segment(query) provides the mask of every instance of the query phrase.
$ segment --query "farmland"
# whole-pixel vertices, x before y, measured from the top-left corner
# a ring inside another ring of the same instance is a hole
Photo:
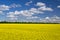
[[[60,40],[60,24],[0,24],[0,40]]]

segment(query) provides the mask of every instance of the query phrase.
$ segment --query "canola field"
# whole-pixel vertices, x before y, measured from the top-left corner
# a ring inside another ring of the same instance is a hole
[[[0,40],[60,40],[60,24],[0,24]]]

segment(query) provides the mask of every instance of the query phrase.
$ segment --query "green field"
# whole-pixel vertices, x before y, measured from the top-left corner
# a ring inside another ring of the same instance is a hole
[[[60,40],[60,24],[0,24],[0,40]]]

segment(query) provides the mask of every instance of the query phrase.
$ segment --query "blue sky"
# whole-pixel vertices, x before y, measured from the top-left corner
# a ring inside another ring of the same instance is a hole
[[[39,21],[47,22],[45,21],[53,22],[51,21],[56,22],[60,22],[60,0],[0,0],[0,21],[28,21],[41,22]]]

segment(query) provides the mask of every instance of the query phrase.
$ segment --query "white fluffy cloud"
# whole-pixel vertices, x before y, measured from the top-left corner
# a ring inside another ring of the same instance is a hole
[[[17,4],[12,4],[8,6],[9,5],[3,5],[5,4],[1,5],[0,6],[0,14],[2,14],[4,10],[5,11],[9,11],[11,7],[12,8],[21,7],[21,5]]]
[[[43,7],[38,8],[39,10],[44,11],[53,11],[53,9],[45,6],[41,6]]]
[[[30,1],[25,4],[25,5],[29,6],[32,2],[33,1]]]
[[[45,3],[39,2],[35,5],[40,7],[36,8],[31,8],[28,10],[24,10],[11,12],[7,13],[7,17],[10,18],[15,19],[16,18],[17,19],[21,14],[22,17],[26,17],[28,19],[35,19],[35,22],[37,18],[41,19],[39,17],[35,16],[32,15],[37,14],[43,14],[45,10],[46,11],[53,11],[53,9],[49,7],[47,7]],[[29,4],[33,2],[28,2]],[[48,19],[48,17],[45,18]]]
[[[56,15],[52,17],[49,17],[41,18],[37,16],[33,16],[29,13],[27,12],[29,11],[26,10],[22,11],[17,11],[8,13],[8,16],[7,17],[11,19],[9,20],[17,20],[19,16],[15,16],[18,15],[24,15],[20,17],[26,17],[26,18],[21,21],[28,22],[47,22],[56,23],[60,23],[60,17],[56,16]],[[26,14],[25,15],[25,13],[26,13]],[[21,18],[21,19],[22,19],[23,18]],[[37,21],[37,19],[38,19],[38,20]],[[40,20],[39,21],[39,19],[40,19]]]
[[[38,10],[43,11],[53,11],[53,9],[51,8],[46,6],[46,4],[41,2],[37,2],[36,6],[39,6]]]
[[[60,8],[60,6],[57,6],[57,8]]]
[[[15,20],[16,19],[17,21],[18,17],[21,17],[19,15],[22,15],[22,17],[26,17],[26,19],[37,19],[39,17],[35,16],[31,16],[35,13],[32,13],[27,10],[21,10],[23,11],[19,11],[11,12],[7,13],[7,17],[11,19],[11,20]],[[22,19],[23,18],[21,18],[21,19]]]
[[[33,13],[29,12],[29,10],[24,10],[19,12],[24,16],[32,16]]]
[[[5,5],[0,5],[0,11],[2,11],[9,10],[9,6]]]
[[[43,14],[44,12],[39,10],[36,8],[31,8],[29,11],[32,13],[37,14],[35,13],[40,14],[38,13]]]
[[[14,12],[9,12],[7,16],[9,19],[10,20],[17,20],[17,16],[14,15]]]
[[[32,16],[33,13],[31,13],[27,10],[23,10],[21,11],[10,12],[6,14],[13,15],[17,15],[28,16]]]
[[[37,2],[36,6],[41,6],[39,7],[44,6],[45,6],[45,3],[39,2]]]
[[[28,10],[27,10],[16,11],[10,14],[14,14],[19,14],[17,15],[21,14],[25,16],[32,16],[34,14],[43,14],[45,10],[46,11],[53,11],[53,9],[49,7],[46,7],[46,4],[41,2],[37,2],[37,4],[36,5],[40,7],[36,8],[31,8]],[[17,4],[13,4],[9,6],[5,5],[0,5],[0,11],[3,11],[10,10],[10,8],[12,8],[13,6],[13,8],[17,7],[21,7],[21,5]],[[33,2],[31,1],[29,2],[27,3],[29,4]],[[10,12],[9,11],[9,13],[10,13]]]
[[[12,5],[7,6],[9,5],[0,5],[0,11],[3,11],[10,10],[10,8],[22,7],[21,6],[20,4],[10,4]]]
[[[36,9],[36,8],[32,8],[28,10],[25,10],[17,11],[6,13],[10,15],[10,14],[14,15],[18,15],[27,16],[31,16],[35,14],[42,14],[43,12]]]
[[[56,16],[50,17],[46,17],[43,19],[39,21],[43,22],[47,22],[56,23],[60,23],[60,17],[59,17],[55,15]]]
[[[3,11],[5,11],[9,10],[9,6],[5,5],[0,5],[0,14],[3,14]]]

